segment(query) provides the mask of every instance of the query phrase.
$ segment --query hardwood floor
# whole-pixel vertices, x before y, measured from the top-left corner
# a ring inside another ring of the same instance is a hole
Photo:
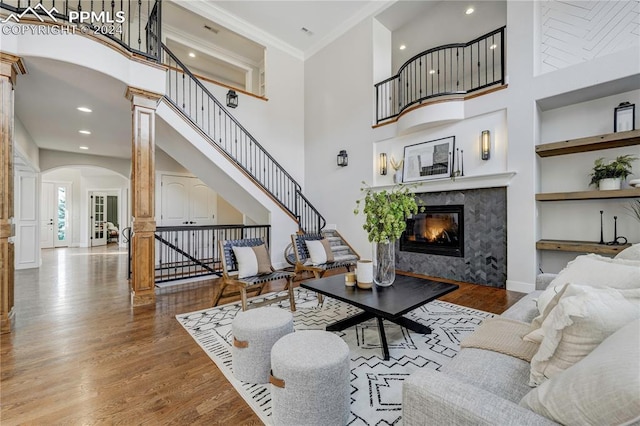
[[[43,265],[40,269],[15,271],[16,314],[13,331],[0,337],[0,423],[4,426],[20,424],[65,425],[90,424],[204,424],[251,425],[262,423],[213,363],[175,319],[175,315],[209,307],[217,282],[211,280],[158,290],[155,307],[131,307],[126,270],[126,250],[111,246],[90,249],[66,248],[43,250]],[[450,302],[499,314],[520,298],[522,294],[462,283],[460,290],[441,298]],[[275,283],[271,289],[278,290],[283,286]]]

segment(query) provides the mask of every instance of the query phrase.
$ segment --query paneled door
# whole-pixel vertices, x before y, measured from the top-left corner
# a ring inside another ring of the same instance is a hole
[[[41,199],[40,222],[41,226],[40,239],[40,248],[54,248],[54,243],[53,231],[54,229],[54,214],[55,210],[54,197],[54,183],[50,182],[42,182],[41,189]]]
[[[107,241],[106,216],[106,200],[107,198],[106,193],[98,192],[92,192],[90,196],[91,202],[91,215],[90,219],[91,227],[91,246],[99,246],[106,245]]]
[[[181,176],[163,175],[161,181],[161,226],[177,226],[192,225],[197,226],[212,225],[216,224],[215,214],[217,209],[217,194],[201,181],[197,178]]]

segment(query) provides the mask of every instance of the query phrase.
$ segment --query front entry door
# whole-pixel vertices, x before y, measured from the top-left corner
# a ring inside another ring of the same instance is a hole
[[[68,246],[69,229],[70,193],[71,184],[52,182],[43,182],[41,188],[41,248],[64,247]]]
[[[99,246],[106,245],[107,241],[106,216],[106,193],[97,192],[93,192],[91,196],[91,246]]]
[[[41,225],[40,240],[40,248],[52,248],[54,245],[54,200],[53,196],[54,192],[54,183],[50,182],[42,182],[41,191],[41,208],[40,221]]]

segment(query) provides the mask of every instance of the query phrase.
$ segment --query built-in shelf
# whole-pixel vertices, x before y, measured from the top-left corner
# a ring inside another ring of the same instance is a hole
[[[557,201],[580,200],[610,199],[636,198],[640,197],[640,188],[630,189],[597,191],[599,190],[591,191],[563,192],[551,193],[540,193],[535,196],[536,201]]]
[[[535,247],[539,250],[562,251],[567,252],[588,253],[592,253],[610,255],[614,255],[618,253],[631,245],[631,244],[612,245],[600,244],[595,242],[581,241],[557,240],[548,240],[544,239],[538,241]]]
[[[541,157],[546,157],[599,150],[629,146],[640,144],[640,130],[633,130],[631,131],[612,133],[602,135],[562,141],[538,145],[536,147],[536,153]]]

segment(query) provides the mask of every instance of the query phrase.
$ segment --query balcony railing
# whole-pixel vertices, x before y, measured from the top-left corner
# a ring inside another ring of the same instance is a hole
[[[12,14],[13,18],[9,17],[7,22],[18,23],[29,19],[44,23],[69,25],[72,32],[90,34],[107,37],[132,52],[159,63],[159,42],[161,38],[161,1],[153,0],[34,0],[0,0],[0,9],[4,9]]]
[[[505,26],[493,31],[467,43],[451,44],[427,50],[415,56],[402,65],[397,75],[375,84],[376,96],[376,119],[377,123],[399,116],[405,109],[429,99],[442,96],[467,94],[495,85],[503,85],[505,80]]]

